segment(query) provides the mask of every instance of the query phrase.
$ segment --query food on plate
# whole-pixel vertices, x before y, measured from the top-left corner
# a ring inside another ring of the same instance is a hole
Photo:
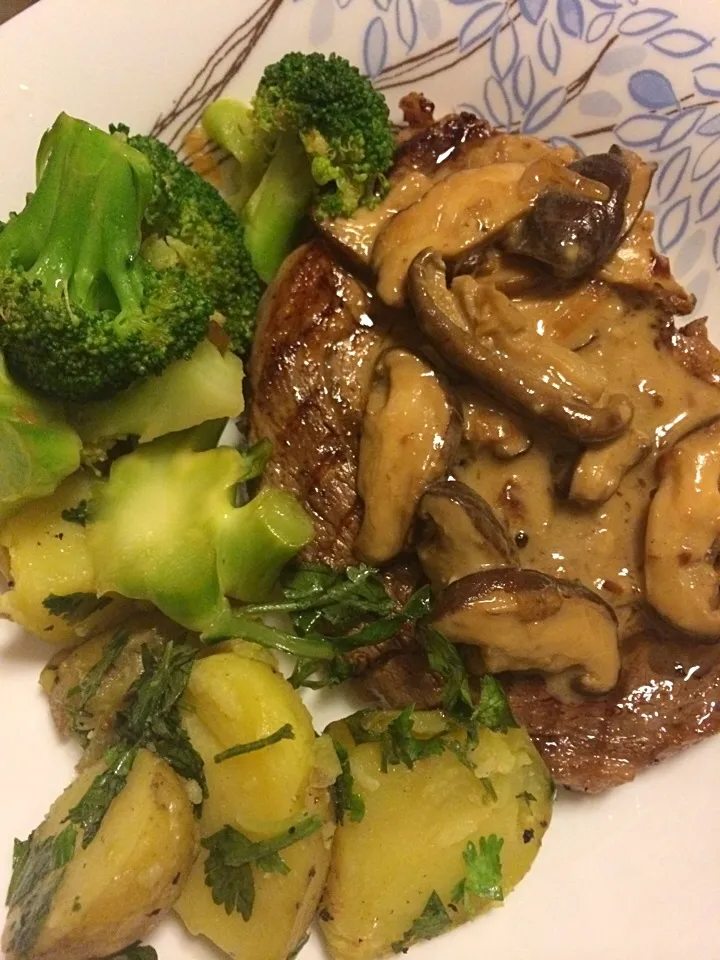
[[[177,900],[196,854],[197,839],[192,807],[180,779],[162,759],[143,748],[131,760],[126,753],[107,763],[102,760],[84,770],[52,806],[47,817],[25,842],[16,842],[12,877],[8,899],[9,912],[1,944],[9,960],[77,960],[107,956],[140,939]],[[114,778],[118,768],[126,780],[122,790],[114,796]]]
[[[435,120],[433,104],[418,92],[401,99],[405,125],[393,128],[386,101],[354,67],[335,55],[291,53],[266,68],[250,104],[221,99],[207,108],[194,138],[206,151],[204,169],[227,197],[161,142],[117,126],[106,132],[62,113],[39,145],[37,190],[0,231],[0,356],[6,473],[0,482],[0,544],[8,588],[0,598],[0,613],[58,647],[40,677],[56,729],[82,748],[77,778],[26,842],[17,842],[3,947],[16,960],[156,956],[139,942],[172,905],[187,928],[233,958],[284,960],[300,951],[315,916],[336,960],[374,960],[431,938],[499,904],[530,869],[551,819],[555,782],[596,793],[719,728],[720,630],[718,611],[720,360],[701,319],[675,326],[695,305],[653,245],[653,215],[644,208],[656,165],[618,146],[590,156],[525,135],[498,131],[467,111]],[[297,689],[329,689],[350,682],[373,704],[317,733]],[[290,657],[286,680],[274,651]]]
[[[206,657],[195,664],[184,697],[184,724],[192,743],[204,761],[208,792],[199,824],[202,852],[195,863],[175,909],[191,933],[208,938],[229,956],[254,960],[285,960],[300,946],[314,917],[327,874],[334,826],[334,814],[329,788],[337,776],[337,760],[331,744],[315,737],[311,717],[297,693],[270,663],[242,647]]]
[[[419,940],[429,939],[501,903],[530,868],[550,821],[554,788],[541,758],[524,730],[503,728],[501,719],[480,731],[477,741],[441,713],[406,710],[401,713],[367,710],[331,724],[325,732],[337,741],[345,766],[344,796],[347,806],[333,843],[329,877],[319,915],[322,932],[332,957],[341,960],[366,960],[403,951]]]

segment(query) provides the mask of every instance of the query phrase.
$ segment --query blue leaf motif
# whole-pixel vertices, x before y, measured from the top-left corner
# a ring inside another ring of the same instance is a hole
[[[534,25],[537,25],[544,14],[547,4],[547,0],[519,0],[519,7],[522,14],[525,19]]]
[[[549,21],[545,19],[540,30],[538,41],[538,52],[541,60],[545,67],[554,75],[556,75],[560,64],[561,56],[561,48],[558,34],[553,24]]]
[[[638,104],[650,110],[657,110],[677,106],[677,99],[671,83],[663,74],[656,70],[647,69],[635,72],[630,78],[628,85],[628,89],[631,96]]]
[[[668,119],[652,114],[639,114],[629,118],[615,128],[615,135],[624,145],[633,147],[653,145],[662,135],[668,123]]]
[[[597,65],[596,72],[599,76],[613,76],[627,71],[642,64],[648,55],[647,47],[640,45],[625,45],[609,49]]]
[[[715,261],[717,267],[720,268],[720,226],[716,232],[713,244],[713,254]]]
[[[720,136],[709,142],[696,159],[691,175],[692,181],[698,181],[704,178],[717,168],[720,163]]]
[[[440,34],[442,29],[442,21],[440,12],[436,0],[421,0],[418,15],[421,23],[428,38],[433,39],[437,38]]]
[[[614,11],[619,9],[622,5],[621,0],[590,0],[590,3],[598,9]]]
[[[546,127],[561,112],[566,100],[566,88],[562,86],[553,89],[543,96],[527,113],[522,123],[521,131],[528,134],[534,134]]]
[[[664,252],[670,250],[683,237],[688,225],[690,213],[690,196],[685,196],[671,205],[661,216],[659,224],[658,236],[660,248]]]
[[[336,0],[337,3],[340,8],[340,9],[344,9],[348,7],[353,1],[354,0]]]
[[[519,105],[525,110],[529,108],[533,101],[535,94],[535,75],[533,65],[529,56],[523,56],[518,62],[517,66],[514,72],[512,86],[514,98]]]
[[[711,180],[704,189],[701,194],[698,203],[698,209],[700,214],[699,221],[707,220],[720,210],[720,174]]]
[[[700,122],[706,111],[706,107],[699,106],[683,110],[673,118],[667,121],[665,129],[656,144],[656,150],[662,150],[674,146],[679,143],[691,134]]]
[[[583,156],[584,153],[580,145],[571,138],[559,136],[554,136],[549,138],[549,142],[551,146],[559,148],[568,146],[573,148],[579,156]]]
[[[484,0],[447,0],[450,4],[455,6],[476,5]]]
[[[666,202],[672,199],[682,180],[690,160],[691,150],[690,146],[685,146],[672,155],[663,166],[656,182],[657,193],[661,201]]]
[[[482,6],[466,21],[461,30],[458,39],[458,47],[461,52],[474,45],[493,30],[505,13],[505,4],[499,0],[493,0],[493,2],[486,3]]]
[[[582,115],[596,117],[610,117],[617,116],[622,110],[622,103],[612,94],[608,91],[604,90],[598,90],[590,93],[584,94],[579,98],[579,108]]]
[[[387,12],[391,6],[392,0],[373,0],[376,7],[383,12]]]
[[[720,63],[710,63],[697,68],[693,71],[694,75],[694,82],[697,89],[701,94],[708,96],[720,96]]]
[[[611,27],[615,18],[615,12],[606,12],[597,14],[589,23],[585,39],[587,43],[593,43],[603,38]]]
[[[404,44],[408,52],[412,51],[417,41],[418,27],[418,19],[413,0],[397,0],[396,13],[396,26],[398,35]]]
[[[510,102],[502,84],[496,77],[489,77],[486,81],[484,87],[484,102],[487,114],[495,126],[509,128],[512,122],[512,112]]]
[[[651,8],[630,14],[623,19],[619,25],[619,32],[624,35],[637,36],[651,32],[665,25],[678,16],[674,13],[660,8]]]
[[[384,68],[387,62],[388,42],[387,30],[383,21],[380,17],[375,17],[369,24],[365,33],[363,49],[363,61],[366,74],[370,77],[376,77]]]
[[[713,41],[691,30],[676,28],[661,33],[646,41],[651,46],[658,51],[674,58],[684,58],[696,55],[709,48]]]
[[[560,26],[565,33],[574,38],[579,38],[583,36],[584,30],[584,15],[580,0],[558,0],[557,5],[558,19]]]
[[[514,68],[517,62],[519,54],[519,45],[517,32],[514,22],[508,21],[507,23],[498,25],[493,34],[491,45],[490,58],[493,71],[501,80],[505,79]]]
[[[716,114],[698,127],[696,132],[700,135],[708,137],[712,137],[720,134],[720,114]]]

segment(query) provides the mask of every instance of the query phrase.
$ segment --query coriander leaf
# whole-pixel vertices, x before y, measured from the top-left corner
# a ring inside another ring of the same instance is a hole
[[[208,791],[203,760],[193,745],[182,724],[181,716],[178,706],[173,706],[166,717],[159,716],[152,719],[143,742],[169,764],[181,778],[194,781],[199,785],[203,799],[207,799]]]
[[[341,772],[334,783],[334,793],[337,819],[341,826],[344,822],[346,812],[352,822],[360,822],[365,816],[365,804],[362,796],[354,792],[354,780],[351,769],[348,752],[340,742],[333,739],[333,743],[341,768]]]
[[[280,851],[317,831],[323,824],[321,817],[308,817],[277,836],[262,841],[252,841],[232,826],[226,825],[214,834],[201,841],[202,846],[209,851],[205,864],[205,883],[211,889],[214,902],[225,907],[226,913],[239,912],[246,921],[250,919],[254,904],[255,890],[252,863],[267,872],[287,872],[287,865],[278,855]]]
[[[424,585],[414,592],[405,604],[402,611],[404,617],[410,620],[417,620],[429,614],[432,608],[432,593],[429,585]]]
[[[55,868],[60,868],[68,864],[72,859],[74,855],[77,836],[77,832],[75,828],[72,824],[68,824],[54,839],[53,848],[53,859]]]
[[[467,910],[472,913],[468,898],[471,893],[486,900],[503,901],[504,897],[502,886],[502,869],[500,861],[500,853],[505,841],[494,834],[487,837],[481,837],[477,845],[469,841],[463,855],[467,875],[458,885],[453,894],[453,902],[464,901]]]
[[[479,702],[474,712],[473,716],[477,723],[495,732],[505,733],[510,728],[516,728],[518,725],[513,716],[503,688],[499,681],[494,676],[486,675],[482,678]]]
[[[107,769],[96,776],[88,790],[80,800],[69,812],[66,819],[80,827],[83,831],[82,845],[85,849],[95,837],[112,802],[124,787],[138,752],[138,747],[127,747],[121,744],[110,749],[106,755]]]
[[[85,737],[86,733],[82,722],[88,719],[87,708],[88,703],[97,693],[100,688],[102,681],[118,660],[128,642],[130,635],[128,631],[122,630],[117,632],[105,647],[100,660],[91,668],[79,684],[69,690],[67,696],[67,704],[72,720],[72,725],[75,732]]]
[[[158,955],[154,948],[146,945],[141,945],[139,940],[119,952],[103,959],[106,960],[158,960]]]
[[[351,668],[346,659],[338,656],[331,660],[319,660],[297,659],[292,673],[289,678],[289,682],[296,689],[302,686],[312,689],[322,689],[340,684],[347,680],[351,674]]]
[[[524,791],[516,795],[516,799],[523,800],[529,807],[532,802],[537,802],[537,798],[531,793],[527,791]]]
[[[82,499],[76,506],[61,511],[61,518],[68,523],[73,523],[85,527],[89,519],[89,505],[87,499]]]
[[[271,457],[273,448],[272,442],[269,439],[265,438],[260,440],[246,450],[242,452],[242,462],[241,473],[238,479],[240,483],[245,483],[262,476]]]
[[[33,835],[32,832],[27,840],[14,839],[11,877],[5,901],[6,905],[9,905],[13,897],[15,887],[16,888],[30,853],[32,845]]]
[[[78,592],[65,595],[50,594],[43,601],[43,607],[52,615],[60,617],[72,624],[80,622],[96,612],[102,609],[110,603],[110,599],[106,597],[98,598],[94,594]]]
[[[488,777],[481,777],[480,781],[489,799],[493,802],[497,802],[498,798],[497,793],[491,779]]]
[[[468,675],[464,664],[456,647],[439,631],[429,626],[421,634],[431,668],[444,683],[443,700],[443,708],[458,722],[466,724],[472,716],[474,708]]]
[[[295,739],[295,735],[292,725],[288,723],[281,727],[273,733],[265,737],[243,744],[239,744],[219,753],[215,755],[214,760],[215,764],[220,763],[232,758],[260,750],[284,740],[291,740]]]
[[[370,707],[346,718],[345,722],[356,744],[368,742],[378,742],[381,747],[381,768],[384,773],[392,766],[402,764],[411,769],[417,761],[426,757],[443,753],[449,747],[443,733],[426,739],[414,735],[414,708],[409,706],[399,713],[387,726],[384,730],[370,730],[364,721],[375,713]]]
[[[447,930],[453,925],[451,919],[437,892],[433,891],[421,914],[404,934],[402,940],[392,943],[392,950],[396,953],[402,952],[420,940],[428,940],[438,936]]]

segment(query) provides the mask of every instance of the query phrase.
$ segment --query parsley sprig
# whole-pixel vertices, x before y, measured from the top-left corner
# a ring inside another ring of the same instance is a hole
[[[437,892],[433,890],[420,916],[415,919],[410,928],[406,931],[401,940],[392,943],[392,950],[396,953],[405,952],[411,946],[421,940],[433,939],[447,930],[453,925],[449,914]]]
[[[470,894],[488,900],[501,902],[504,898],[502,883],[502,870],[500,855],[504,841],[494,833],[486,837],[481,837],[477,844],[469,841],[463,853],[466,875],[458,884],[452,894],[452,903],[462,903],[469,912],[473,912]]]

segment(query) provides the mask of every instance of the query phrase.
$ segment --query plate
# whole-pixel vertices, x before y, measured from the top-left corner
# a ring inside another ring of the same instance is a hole
[[[61,109],[103,125],[121,120],[138,130],[152,130],[176,144],[207,101],[226,89],[241,95],[252,91],[265,65],[289,49],[339,51],[372,75],[393,104],[407,88],[421,89],[444,110],[464,105],[510,128],[578,144],[586,153],[605,148],[612,138],[653,158],[660,164],[650,204],[658,210],[658,244],[671,257],[677,274],[708,307],[720,300],[720,49],[720,6],[713,0],[383,0],[73,0],[45,0],[0,29],[0,217],[19,205],[32,184],[34,150],[41,134]],[[717,909],[720,869],[720,831],[716,830],[720,739],[706,742],[642,775],[637,781],[596,799],[561,795],[554,820],[534,869],[501,909],[436,941],[412,949],[417,960],[470,960],[480,955],[509,960],[604,960],[622,955],[639,960],[720,960],[720,913]],[[37,679],[49,649],[7,625],[0,626],[0,888],[8,883],[12,836],[27,836],[71,777],[75,750],[57,742]],[[162,960],[202,960],[219,956],[206,945],[187,938],[178,923],[170,919],[152,938]],[[320,695],[311,703],[319,727],[347,705]],[[303,951],[303,960],[320,960],[324,950],[315,938]]]

